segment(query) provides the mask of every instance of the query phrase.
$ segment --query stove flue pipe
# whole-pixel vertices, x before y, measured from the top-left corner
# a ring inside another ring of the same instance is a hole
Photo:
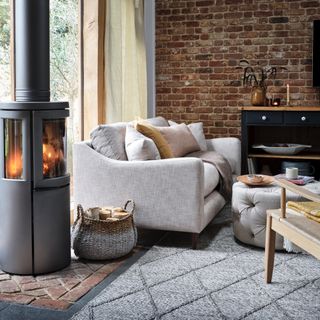
[[[14,0],[14,28],[15,68],[15,85],[16,101],[21,102],[50,101],[50,76],[49,65],[50,61],[49,56],[49,0]]]

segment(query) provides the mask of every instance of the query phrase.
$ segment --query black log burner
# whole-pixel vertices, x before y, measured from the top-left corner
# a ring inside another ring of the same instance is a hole
[[[0,103],[0,268],[7,272],[17,274],[38,274],[52,272],[67,266],[70,262],[70,201],[69,186],[70,178],[66,171],[66,119],[69,114],[67,102],[50,102],[49,75],[49,0],[14,0],[15,64],[15,88],[16,102]]]

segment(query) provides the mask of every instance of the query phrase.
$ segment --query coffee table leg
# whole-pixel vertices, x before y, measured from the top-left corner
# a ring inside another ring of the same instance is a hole
[[[271,283],[274,264],[275,246],[275,238],[276,234],[274,230],[271,229],[271,225],[272,219],[271,215],[267,214],[267,223],[266,232],[265,253],[265,279],[266,283]]]

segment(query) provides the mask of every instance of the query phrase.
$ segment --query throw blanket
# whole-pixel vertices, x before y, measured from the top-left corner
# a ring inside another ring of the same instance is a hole
[[[287,206],[287,207],[303,214],[310,219],[320,223],[320,203],[314,202],[309,202],[311,201],[306,202],[302,202],[288,201]]]
[[[219,191],[223,197],[227,200],[231,200],[232,186],[232,170],[230,165],[228,161],[220,154],[214,151],[197,151],[199,152],[194,152],[187,155],[189,157],[196,157],[202,159],[203,162],[209,163],[215,166],[220,176]]]

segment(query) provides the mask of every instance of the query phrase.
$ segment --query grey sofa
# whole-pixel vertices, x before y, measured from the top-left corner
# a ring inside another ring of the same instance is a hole
[[[81,203],[84,208],[111,205],[123,205],[127,199],[133,199],[136,204],[135,222],[138,227],[153,229],[188,232],[193,233],[193,246],[195,248],[198,235],[225,205],[226,201],[216,189],[219,182],[219,175],[214,165],[203,163],[201,159],[189,157],[146,161],[121,161],[108,158],[95,151],[91,146],[90,140],[74,144],[74,198],[75,204]],[[234,175],[240,175],[240,141],[235,138],[218,138],[207,141],[208,150],[215,150],[220,153],[229,161]]]

